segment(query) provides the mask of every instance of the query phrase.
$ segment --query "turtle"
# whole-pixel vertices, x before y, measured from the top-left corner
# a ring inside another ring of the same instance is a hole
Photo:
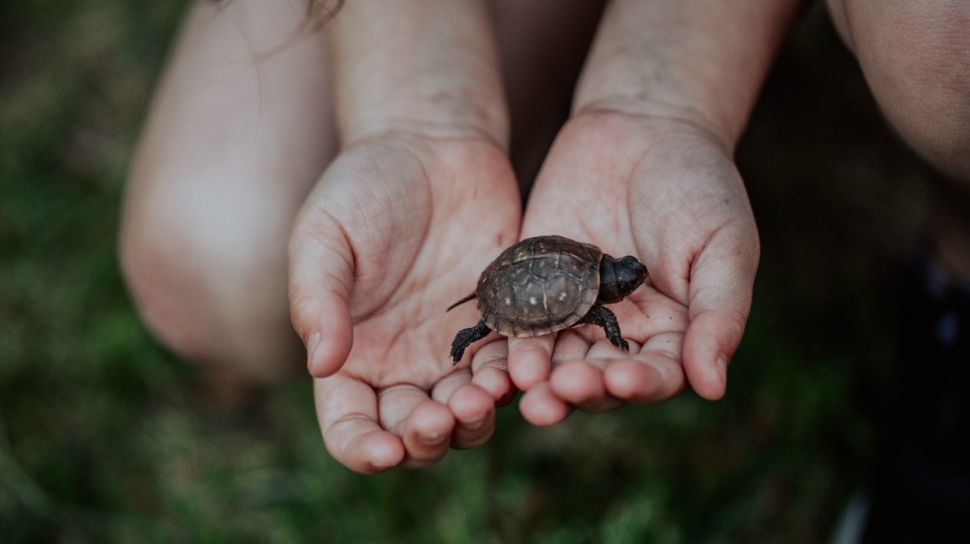
[[[544,235],[525,239],[504,250],[481,274],[475,291],[448,307],[446,312],[477,297],[481,320],[472,327],[460,330],[453,341],[450,353],[455,364],[459,362],[468,346],[494,330],[505,336],[531,337],[554,333],[579,324],[593,324],[603,327],[610,342],[627,352],[630,344],[622,337],[616,316],[603,305],[618,302],[638,288],[647,279],[647,267],[631,255],[615,259],[593,244],[579,242],[559,235]]]

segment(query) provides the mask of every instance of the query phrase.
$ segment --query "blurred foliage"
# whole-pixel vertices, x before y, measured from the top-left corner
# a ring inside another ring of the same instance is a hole
[[[328,457],[319,438],[307,379],[260,393],[231,408],[212,401],[205,373],[169,354],[149,337],[125,292],[114,251],[121,192],[132,143],[185,3],[112,0],[3,2],[0,14],[0,212],[0,541],[343,541],[607,543],[825,541],[851,494],[862,485],[877,448],[877,419],[888,401],[896,346],[883,275],[916,236],[924,211],[921,189],[928,174],[886,129],[851,59],[819,9],[811,11],[778,61],[738,154],[763,234],[764,260],[745,343],[732,364],[730,394],[721,402],[708,404],[688,392],[671,402],[595,415],[575,414],[564,425],[542,430],[525,424],[512,405],[501,411],[495,439],[479,450],[454,452],[433,469],[365,477],[350,473]]]

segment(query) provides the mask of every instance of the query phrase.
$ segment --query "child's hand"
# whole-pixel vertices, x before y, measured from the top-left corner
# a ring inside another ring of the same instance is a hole
[[[701,396],[712,400],[724,395],[727,363],[740,341],[748,314],[759,251],[757,232],[745,191],[731,157],[772,54],[797,6],[796,0],[766,4],[754,1],[706,4],[617,0],[608,4],[574,96],[574,117],[560,133],[532,192],[524,220],[522,236],[556,233],[595,243],[613,256],[635,255],[649,268],[648,284],[614,307],[623,336],[632,343],[630,353],[621,352],[602,339],[602,331],[590,326],[551,337],[511,341],[508,360],[511,376],[518,387],[527,391],[519,406],[525,418],[537,424],[553,424],[565,418],[571,405],[592,410],[605,409],[623,402],[649,402],[669,398],[688,383]]]
[[[724,394],[726,365],[740,341],[749,309],[759,249],[755,225],[743,185],[725,146],[708,133],[687,122],[610,112],[594,112],[578,116],[562,131],[533,190],[526,213],[523,237],[554,233],[593,243],[615,257],[632,254],[644,261],[650,274],[646,285],[611,308],[617,315],[623,336],[632,344],[628,354],[612,346],[599,327],[582,327],[552,336],[511,340],[508,361],[514,384],[527,392],[519,405],[524,417],[537,425],[555,424],[567,416],[570,404],[588,410],[603,410],[625,402],[653,402],[671,397],[685,386],[685,374],[694,391],[711,400]]]
[[[447,306],[473,290],[480,272],[502,249],[514,242],[520,225],[520,200],[513,174],[502,150],[479,141],[418,137],[403,133],[393,133],[349,147],[328,169],[299,214],[291,242],[291,305],[293,322],[308,348],[310,373],[314,376],[317,410],[327,448],[336,459],[357,472],[375,472],[401,464],[418,467],[438,461],[450,447],[471,447],[486,441],[493,429],[495,402],[510,398],[512,387],[505,369],[507,342],[501,337],[474,345],[471,368],[453,365],[448,349],[457,330],[477,320],[473,305],[446,313]]]

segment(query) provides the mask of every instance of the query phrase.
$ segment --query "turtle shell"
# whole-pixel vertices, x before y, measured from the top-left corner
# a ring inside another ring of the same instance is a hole
[[[603,253],[594,245],[582,243],[559,236],[540,236],[523,240],[505,250],[482,273],[476,289],[479,310],[485,323],[491,328],[506,336],[528,337],[551,333],[573,326],[586,315],[597,299],[600,282],[600,263]]]

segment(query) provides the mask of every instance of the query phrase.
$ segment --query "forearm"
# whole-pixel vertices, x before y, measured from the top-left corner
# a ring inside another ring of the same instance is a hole
[[[473,0],[409,0],[405,2],[388,2],[381,0],[357,0],[345,4],[327,26],[335,61],[335,87],[339,130],[345,143],[390,130],[409,130],[436,137],[475,137],[488,139],[504,148],[508,138],[508,117],[499,74],[498,60],[486,3]]]
[[[689,121],[702,124],[731,146],[735,144],[745,125],[759,88],[787,29],[796,12],[801,0],[783,0],[764,2],[760,0],[648,2],[640,0],[614,0],[606,11],[576,94],[573,110],[577,113],[600,108],[639,114],[682,117]]]

